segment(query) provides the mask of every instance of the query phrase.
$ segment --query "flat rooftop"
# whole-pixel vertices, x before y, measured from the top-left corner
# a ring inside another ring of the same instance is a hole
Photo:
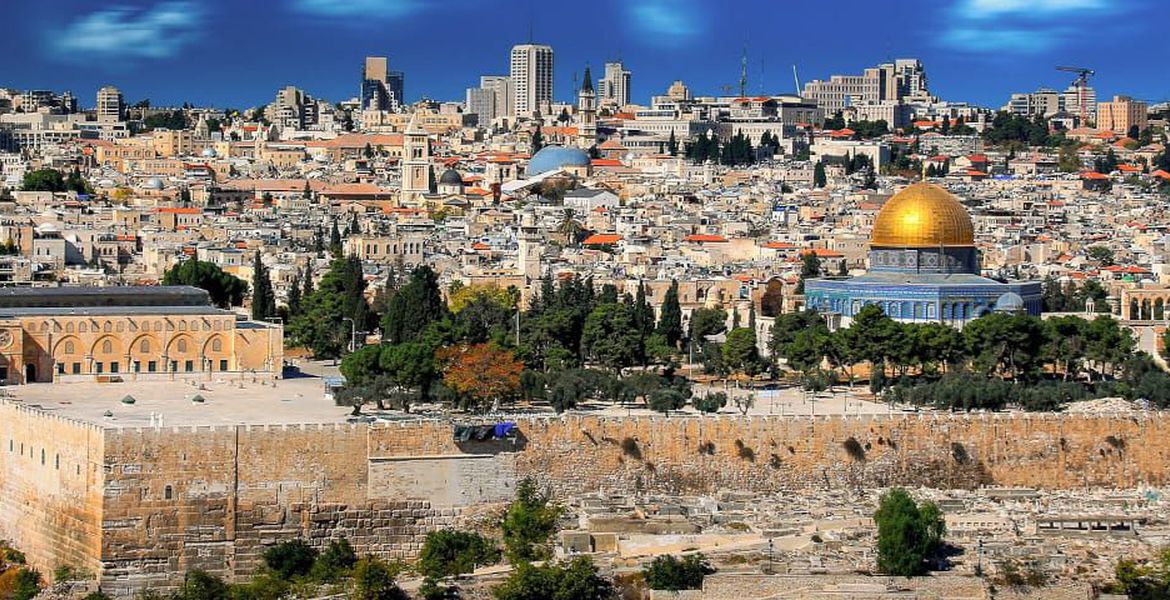
[[[297,424],[304,423],[344,423],[350,416],[351,408],[336,405],[324,397],[324,383],[320,377],[300,377],[274,381],[248,375],[232,375],[197,381],[129,381],[121,383],[100,383],[94,382],[35,384],[0,388],[8,400],[50,413],[111,428],[151,426],[161,417],[161,426]],[[125,404],[121,401],[128,394],[135,399],[135,404]],[[203,396],[204,403],[191,402],[195,395]]]

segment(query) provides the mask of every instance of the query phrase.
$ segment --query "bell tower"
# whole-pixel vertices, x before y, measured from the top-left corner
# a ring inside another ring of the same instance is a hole
[[[416,111],[412,116],[404,134],[403,146],[404,154],[401,170],[401,202],[416,202],[430,190],[430,152],[428,134],[417,122],[418,115]]]
[[[587,150],[596,144],[597,135],[596,112],[596,95],[593,86],[590,67],[586,66],[581,87],[578,94],[578,146]]]

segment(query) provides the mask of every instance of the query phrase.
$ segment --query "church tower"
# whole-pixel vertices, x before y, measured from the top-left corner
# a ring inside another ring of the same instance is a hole
[[[404,157],[401,169],[401,189],[400,202],[416,202],[430,190],[430,164],[429,141],[426,131],[417,123],[418,113],[413,115],[404,133]]]
[[[597,136],[596,109],[596,96],[593,86],[590,69],[587,65],[585,70],[582,84],[578,94],[578,146],[587,150],[596,144]]]

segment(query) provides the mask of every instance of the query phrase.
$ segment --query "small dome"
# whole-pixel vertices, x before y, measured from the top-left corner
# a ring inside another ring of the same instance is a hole
[[[144,187],[148,189],[160,190],[164,189],[164,185],[161,179],[157,177],[151,177],[145,183]]]
[[[917,183],[907,187],[893,196],[885,203],[875,219],[871,240],[872,246],[894,248],[974,247],[974,227],[968,212],[955,196],[939,186],[925,183]]]
[[[591,162],[589,156],[582,150],[578,148],[555,146],[546,146],[533,155],[528,164],[526,173],[529,177],[538,175],[547,172],[567,167],[588,167]]]
[[[463,183],[463,179],[459,172],[454,169],[448,169],[442,173],[437,184],[444,185],[454,185],[461,186]]]
[[[206,147],[201,153],[202,157],[207,158],[213,158],[217,156],[216,150],[210,147]]]
[[[1014,313],[1021,312],[1025,309],[1024,302],[1021,296],[1013,292],[1006,292],[1000,296],[997,300],[994,308],[995,312]]]

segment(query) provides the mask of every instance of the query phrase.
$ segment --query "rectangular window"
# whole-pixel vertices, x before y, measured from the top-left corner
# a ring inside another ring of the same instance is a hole
[[[57,366],[57,373],[60,375],[64,375],[66,372],[66,365],[63,363],[57,363],[56,368]]]
[[[148,361],[147,366],[147,370],[152,373],[157,371],[157,361]]]
[[[119,371],[119,363],[116,361],[110,363],[110,372],[113,373],[118,373]]]
[[[136,373],[140,373],[141,371],[141,362],[137,360],[133,361],[133,372]]]
[[[77,362],[73,362],[71,370],[73,372],[71,373],[76,375],[81,373],[81,363]]]
[[[193,362],[192,360],[189,360],[185,361],[184,366],[186,372],[191,372],[194,370],[193,367]]]
[[[95,373],[99,374],[103,373],[104,369],[104,364],[101,362],[95,362]]]
[[[227,371],[228,369],[228,361],[225,359],[221,359],[219,362],[219,370],[222,371]]]
[[[171,361],[170,362],[170,371],[173,372],[177,372],[178,370],[178,361],[173,360]]]

